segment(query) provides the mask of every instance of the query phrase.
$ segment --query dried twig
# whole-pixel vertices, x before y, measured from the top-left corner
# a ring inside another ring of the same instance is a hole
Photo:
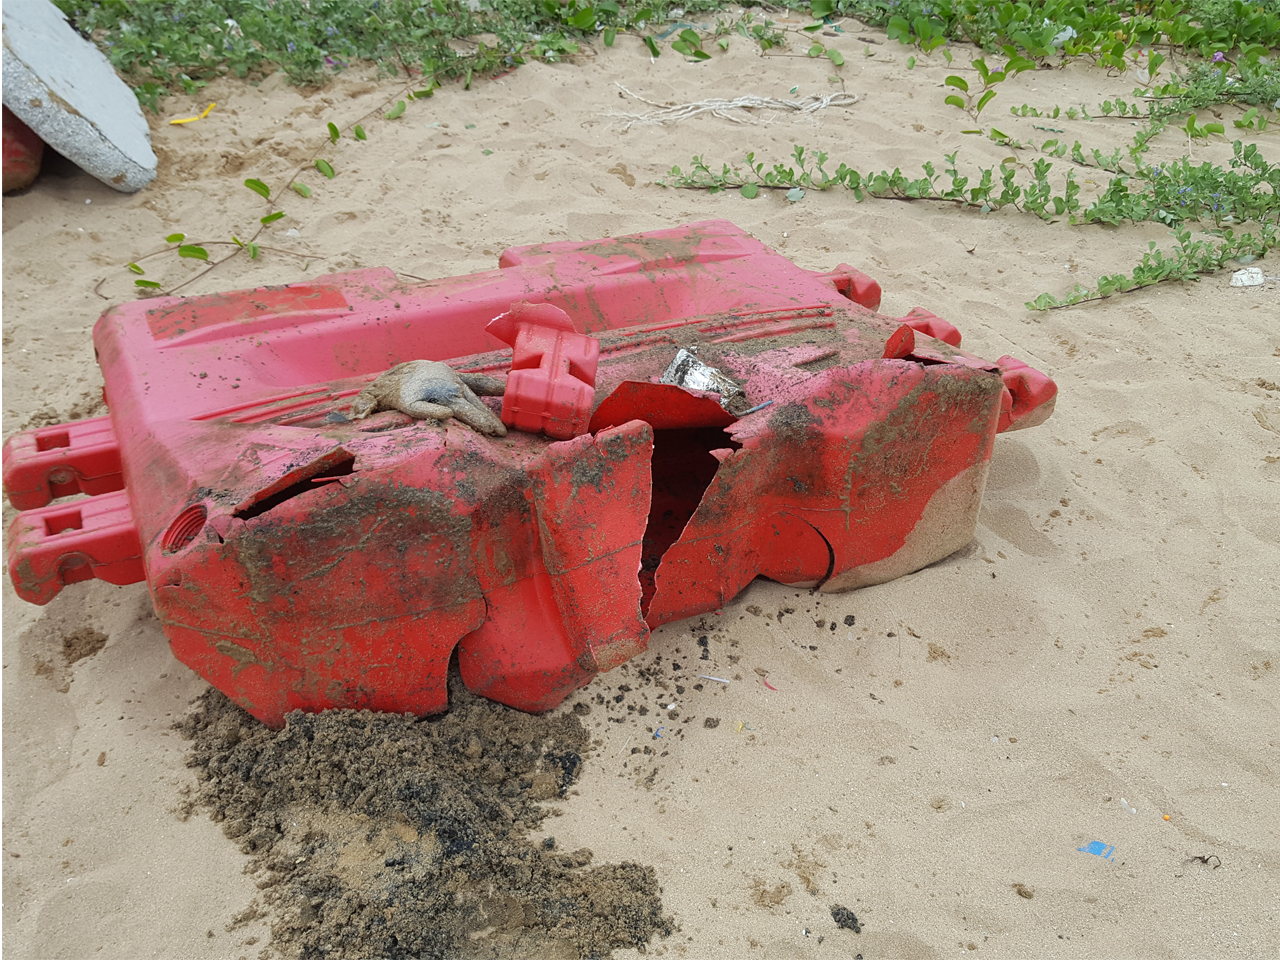
[[[789,112],[809,115],[829,107],[847,107],[859,101],[854,94],[841,92],[820,96],[811,96],[795,101],[748,95],[730,99],[713,98],[674,106],[658,104],[634,93],[616,81],[615,86],[634,99],[659,109],[643,114],[635,114],[611,112],[609,116],[621,122],[626,130],[635,125],[655,125],[679,122],[706,114],[735,122],[752,124],[763,122],[748,111],[769,110],[777,112]]]

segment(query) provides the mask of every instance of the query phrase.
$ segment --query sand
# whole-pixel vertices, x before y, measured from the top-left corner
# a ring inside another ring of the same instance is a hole
[[[321,92],[301,93],[282,81],[215,83],[200,101],[172,97],[151,124],[161,171],[148,190],[125,197],[55,158],[34,188],[3,200],[4,431],[101,412],[90,330],[100,311],[135,294],[123,262],[157,250],[168,232],[221,240],[253,230],[262,204],[241,182],[255,176],[274,186],[325,143],[325,124],[364,120],[370,140],[323,147],[339,176],[304,175],[313,198],[288,197],[266,244],[298,253],[234,261],[183,289],[194,294],[293,281],[316,273],[382,265],[426,279],[490,269],[506,245],[624,234],[710,218],[729,218],[807,269],[852,262],[882,283],[889,316],[921,305],[958,325],[968,350],[993,359],[1008,352],[1055,377],[1061,389],[1054,417],[1040,428],[998,437],[976,539],[948,560],[890,583],[831,597],[757,581],[720,614],[659,629],[645,658],[602,677],[568,701],[594,707],[582,721],[599,746],[584,760],[577,785],[530,839],[553,831],[559,850],[591,849],[595,863],[653,866],[674,933],[649,941],[649,954],[684,957],[1273,956],[1280,947],[1280,842],[1277,838],[1280,653],[1280,300],[1276,285],[1233,290],[1225,274],[1066,311],[1030,315],[1023,301],[1128,266],[1164,229],[1051,226],[1009,210],[985,217],[932,203],[857,202],[847,193],[810,194],[802,202],[661,189],[651,182],[698,153],[716,165],[752,150],[772,164],[799,142],[861,167],[917,168],[959,149],[962,161],[995,163],[1009,151],[959,132],[970,124],[943,100],[944,61],[925,58],[909,70],[905,48],[844,40],[843,88],[859,102],[753,127],[706,115],[674,126],[621,129],[609,113],[637,110],[615,83],[657,102],[838,92],[831,65],[799,56],[760,56],[741,41],[701,66],[669,53],[652,63],[633,37],[565,64],[533,64],[469,91],[450,86],[391,122],[376,117],[402,85],[351,72]],[[227,958],[269,955],[271,915],[253,918],[258,889],[246,855],[206,814],[182,817],[183,794],[197,783],[175,723],[207,686],[171,657],[142,585],[77,584],[42,609],[19,601],[4,588],[4,944],[9,957]],[[1009,80],[992,106],[1094,103],[1131,92],[1132,81],[1075,65]],[[1109,150],[1132,134],[1128,120],[1063,123],[1069,136]],[[1226,161],[1229,144],[1188,144],[1166,133],[1154,152]],[[172,284],[198,267],[155,257],[147,275]],[[1050,136],[1004,114],[999,127],[1023,140]],[[170,127],[212,101],[219,105],[204,121]],[[1258,136],[1266,155],[1280,157],[1280,132]],[[1084,172],[1086,197],[1106,179]]]
[[[563,850],[550,832],[535,844],[529,834],[560,808],[547,802],[570,793],[593,743],[579,717],[590,714],[590,706],[533,716],[469,693],[456,672],[451,675],[449,711],[431,718],[343,709],[293,714],[282,731],[268,729],[217,691],[209,691],[179,727],[192,746],[188,761],[200,779],[183,812],[207,810],[247,855],[272,923],[272,946],[285,955],[350,960],[375,957],[453,960],[529,956],[598,958],[620,947],[638,947],[672,932],[672,919],[663,915],[655,869],[630,862],[593,867],[591,850]],[[253,903],[254,918],[265,908]]]

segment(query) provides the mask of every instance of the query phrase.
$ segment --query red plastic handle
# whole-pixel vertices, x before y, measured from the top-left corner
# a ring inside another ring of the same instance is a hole
[[[572,321],[565,312],[550,304],[531,304],[521,302],[486,325],[487,333],[513,346],[512,365],[504,393],[502,420],[507,426],[524,432],[543,433],[555,439],[566,440],[586,433],[594,397],[594,384],[600,352],[599,341],[576,330]]]
[[[1005,391],[997,432],[1036,426],[1046,421],[1054,409],[1058,388],[1051,378],[1015,358],[1006,355],[997,360],[1005,386]]]
[[[26,601],[37,604],[47,604],[65,585],[94,578],[120,585],[143,581],[145,577],[140,538],[132,515],[127,493],[118,491],[67,503],[21,512],[10,529],[8,548],[8,566],[11,579],[19,596]]]

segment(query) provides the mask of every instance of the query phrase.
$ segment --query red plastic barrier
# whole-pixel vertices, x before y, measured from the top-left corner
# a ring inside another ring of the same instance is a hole
[[[365,270],[283,287],[124,304],[104,313],[93,334],[112,403],[110,418],[19,434],[5,444],[5,482],[20,513],[9,538],[9,571],[20,597],[46,603],[63,585],[94,575],[117,583],[145,578],[175,654],[256,716],[277,725],[289,710],[340,706],[431,713],[446,707],[446,667],[455,648],[468,687],[521,709],[548,710],[573,689],[646,648],[650,627],[721,607],[757,575],[829,591],[883,582],[942,558],[972,538],[995,431],[1035,423],[1053,406],[1053,381],[1005,357],[997,365],[955,349],[952,326],[920,310],[896,321],[872,313],[879,286],[845,265],[825,275],[801,270],[729,223],[707,222],[639,236],[508,249],[497,271],[424,283],[402,284],[387,270]],[[501,416],[515,430],[502,439],[482,436],[456,421],[415,420],[393,410],[355,421],[346,416],[355,395],[383,371],[412,358],[446,361],[460,371],[509,376]],[[683,349],[685,370],[710,366],[725,395],[692,387],[672,372]],[[92,497],[52,508],[43,504],[76,491]]]
[[[6,107],[2,107],[2,119],[3,147],[2,156],[3,192],[22,189],[30,185],[39,174],[45,145],[41,138]]]

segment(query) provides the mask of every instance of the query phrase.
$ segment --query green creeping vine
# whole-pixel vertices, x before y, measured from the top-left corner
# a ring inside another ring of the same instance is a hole
[[[1140,159],[1155,127],[1140,130],[1134,170],[1123,173],[1119,159],[1094,152],[1099,167],[1118,171],[1098,197],[1084,206],[1072,166],[1056,187],[1048,178],[1055,164],[1041,156],[1028,165],[1009,157],[997,167],[979,168],[976,179],[960,174],[956,153],[948,154],[940,176],[933,162],[923,164],[924,177],[910,178],[898,169],[863,173],[843,163],[828,172],[828,154],[794,146],[794,166],[778,163],[768,169],[749,152],[745,169],[725,164],[716,172],[699,156],[687,173],[675,166],[658,185],[720,192],[735,187],[750,200],[762,190],[787,190],[787,199],[798,203],[808,190],[849,189],[859,203],[868,198],[944,202],[986,213],[1007,206],[1052,221],[1065,217],[1072,225],[1154,221],[1173,227],[1177,246],[1167,255],[1151,243],[1132,273],[1102,276],[1092,288],[1078,286],[1061,299],[1045,292],[1027,303],[1028,309],[1043,310],[1094,300],[1170,280],[1187,280],[1222,268],[1231,260],[1249,261],[1263,256],[1277,245],[1277,226],[1280,219],[1280,165],[1269,165],[1255,145],[1235,141],[1229,169],[1207,163],[1195,165],[1187,157],[1162,167],[1147,165]],[[1212,221],[1207,239],[1192,241],[1189,224]],[[1074,162],[1088,166],[1078,142],[1073,152]],[[1250,232],[1236,232],[1245,224],[1257,224]]]
[[[924,177],[911,179],[899,170],[862,173],[842,162],[832,173],[827,171],[828,154],[795,145],[793,157],[797,167],[776,164],[769,170],[749,152],[745,158],[749,174],[726,163],[719,172],[713,171],[700,156],[694,156],[692,169],[687,173],[674,166],[666,178],[655,181],[661,186],[706,189],[713,193],[737,186],[744,197],[754,198],[761,188],[786,190],[790,201],[802,200],[806,189],[825,190],[840,186],[850,190],[859,202],[869,197],[900,200],[927,200],[947,202],[988,212],[1006,205],[1050,219],[1079,209],[1079,186],[1074,179],[1074,171],[1069,172],[1062,194],[1055,195],[1046,177],[1053,165],[1042,158],[1033,164],[1031,184],[1017,185],[1017,165],[1007,161],[998,168],[981,168],[978,181],[970,187],[970,178],[961,175],[956,165],[957,153],[947,154],[941,176],[933,163],[923,164]]]
[[[298,85],[318,85],[357,61],[374,62],[385,75],[406,76],[434,85],[456,80],[469,88],[473,78],[500,74],[530,60],[555,62],[579,52],[581,44],[598,39],[612,48],[620,35],[633,35],[646,55],[657,57],[667,48],[696,61],[712,59],[703,41],[714,40],[714,49],[724,52],[735,34],[764,52],[785,42],[785,32],[752,11],[737,10],[699,32],[686,18],[701,20],[730,6],[721,0],[375,0],[56,0],[57,5],[81,32],[94,38],[146,107],[156,111],[160,99],[179,89],[191,97],[211,80],[228,74],[253,81],[280,70]],[[826,55],[838,68],[844,61],[839,51],[816,44],[811,56]],[[804,31],[825,27],[821,21]]]
[[[304,171],[313,169],[330,181],[340,174],[331,161],[318,155],[319,150],[343,149],[339,145],[344,133],[350,133],[355,142],[364,143],[370,138],[362,123],[375,120],[380,113],[384,121],[396,121],[406,113],[407,101],[421,100],[433,96],[434,86],[413,90],[405,87],[388,102],[341,128],[332,121],[326,122],[324,135],[316,154],[296,168],[274,193],[268,184],[257,178],[246,178],[244,186],[264,200],[268,209],[245,241],[232,233],[229,240],[189,243],[184,233],[174,233],[165,237],[166,246],[125,264],[126,269],[137,276],[134,286],[146,291],[159,291],[170,296],[235,257],[245,253],[251,260],[258,260],[263,251],[294,257],[302,261],[304,270],[313,257],[284,249],[262,245],[258,241],[268,227],[287,216],[286,211],[279,209],[286,186],[304,200],[313,196],[311,187],[297,179]],[[204,269],[166,290],[161,282],[145,278],[146,271],[139,262],[171,254],[183,259],[191,259],[208,264]],[[213,260],[207,247],[230,248],[227,255]],[[485,148],[481,154],[490,155],[493,151]],[[476,124],[467,124],[469,130]]]
[[[794,166],[776,162],[770,170],[751,153],[746,154],[746,170],[724,163],[717,172],[699,155],[687,173],[675,166],[659,185],[720,191],[736,186],[750,200],[762,189],[785,189],[788,201],[799,202],[808,190],[849,189],[859,203],[867,198],[945,202],[987,213],[1005,207],[1077,225],[1153,222],[1173,228],[1176,247],[1165,253],[1151,243],[1131,272],[1100,277],[1092,288],[1078,285],[1062,298],[1044,292],[1026,304],[1032,310],[1052,309],[1099,299],[1169,280],[1190,280],[1234,262],[1249,262],[1275,249],[1280,218],[1280,165],[1268,164],[1256,144],[1235,140],[1229,166],[1193,162],[1187,157],[1155,166],[1146,160],[1152,141],[1184,114],[1187,122],[1175,128],[1194,141],[1225,133],[1224,123],[1199,121],[1195,111],[1220,106],[1247,107],[1234,128],[1263,131],[1270,122],[1266,110],[1280,110],[1280,66],[1256,47],[1242,50],[1234,64],[1220,53],[1161,84],[1155,83],[1160,54],[1150,53],[1147,82],[1132,92],[1145,108],[1145,121],[1128,146],[1106,152],[1054,137],[1042,142],[1032,163],[1008,156],[996,167],[979,168],[976,178],[960,174],[956,152],[946,155],[941,177],[932,161],[923,165],[923,177],[910,178],[898,168],[864,173],[844,163],[829,172],[827,154],[794,147]],[[966,95],[947,94],[946,102],[967,111],[974,120],[995,95],[994,86],[1030,64],[1012,56],[1003,70],[992,73],[980,59],[974,62],[983,90],[973,92],[961,76],[947,76],[946,85]],[[1083,107],[1065,112],[1067,120],[1142,116],[1139,103],[1119,99],[1102,103],[1092,117]],[[1076,169],[1099,169],[1112,175],[1099,196],[1082,205]],[[1011,110],[1013,116],[1054,119],[1064,116],[1060,109],[1042,110],[1025,105]],[[992,128],[987,137],[1015,151],[1028,146]],[[1057,159],[1070,158],[1065,176],[1049,180]],[[1203,239],[1191,240],[1191,226],[1212,223]],[[1059,135],[1065,130],[1036,126]]]
[[[1272,0],[1115,0],[1107,3],[1082,3],[1077,0],[833,0],[822,0],[824,10],[831,16],[853,17],[869,25],[885,27],[890,39],[917,46],[926,53],[947,42],[969,42],[989,52],[1010,47],[1041,62],[1052,57],[1087,57],[1106,69],[1121,71],[1135,66],[1155,46],[1183,55],[1197,54],[1205,59],[1237,50],[1243,54],[1275,47],[1280,31],[1280,6]]]

